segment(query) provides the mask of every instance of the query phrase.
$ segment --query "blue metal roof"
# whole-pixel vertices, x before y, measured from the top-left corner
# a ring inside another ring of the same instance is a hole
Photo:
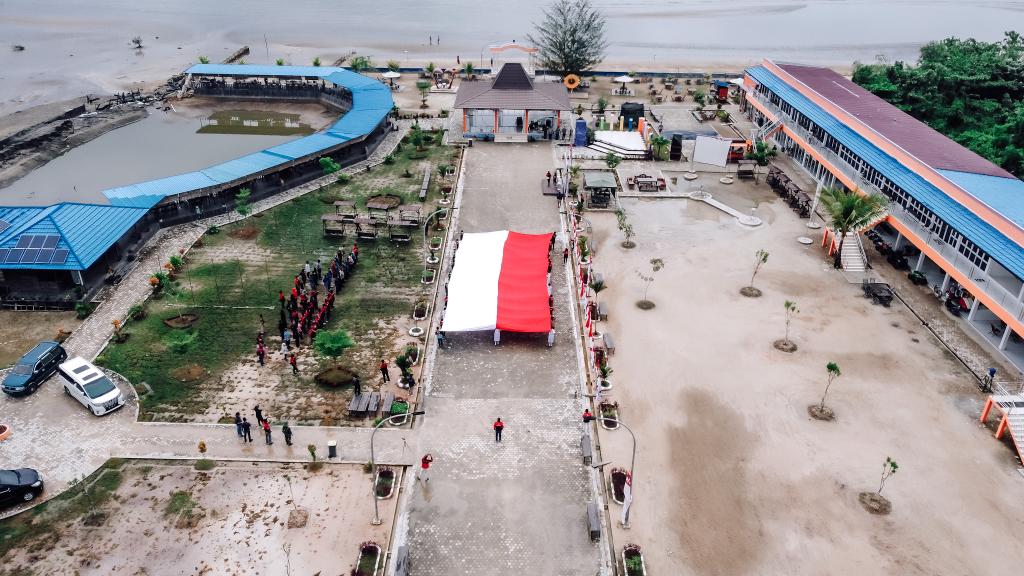
[[[349,140],[364,136],[377,127],[394,106],[389,88],[372,78],[338,67],[245,65],[229,64],[198,64],[190,67],[186,72],[192,74],[211,75],[300,77],[319,77],[349,90],[353,96],[353,108],[325,131],[298,139],[252,154],[197,171],[102,191],[114,206],[151,207],[166,197],[236,181],[293,160],[316,154]]]
[[[763,66],[755,66],[746,71],[753,79],[762,84],[813,121],[905,191],[981,248],[1017,277],[1024,280],[1024,249],[974,213],[898,161],[882,151],[875,145],[815,104]],[[992,193],[993,197],[1004,197],[1002,193]]]
[[[68,251],[66,260],[58,264],[45,264],[33,262],[15,263],[0,261],[0,269],[85,270],[94,263],[137,222],[147,214],[148,207],[141,208],[73,203],[60,203],[43,208],[35,207],[10,207],[0,208],[0,218],[12,224],[9,228],[0,233],[0,251],[13,249],[21,237],[31,235],[55,235],[60,237],[53,249]]]
[[[1024,229],[1024,181],[1014,178],[1009,178],[984,174],[947,170],[938,170],[940,174],[997,212]]]

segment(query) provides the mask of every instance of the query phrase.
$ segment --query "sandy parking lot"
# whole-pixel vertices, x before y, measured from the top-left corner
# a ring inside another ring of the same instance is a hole
[[[1014,574],[1024,557],[1019,543],[1024,536],[1024,478],[1015,470],[1014,453],[976,422],[983,399],[968,376],[904,307],[875,307],[827,263],[817,245],[804,247],[794,240],[810,232],[766,186],[739,184],[712,193],[744,213],[754,206],[766,225],[747,231],[713,208],[687,200],[624,200],[640,246],[625,251],[612,214],[589,213],[597,246],[595,269],[604,274],[608,287],[597,299],[610,303],[610,321],[598,325],[614,333],[618,350],[609,363],[614,368],[612,398],[621,403],[621,417],[639,436],[631,531],[614,530],[616,549],[631,541],[643,545],[650,574]],[[876,489],[885,457],[895,457],[901,468],[884,489],[895,507],[888,517],[871,516],[858,505],[857,493]],[[838,420],[830,423],[809,419],[806,407],[822,397],[827,362],[836,361],[844,372],[828,396]],[[634,306],[644,290],[636,271],[656,256],[666,261],[649,291],[658,308],[645,313]],[[627,432],[601,432],[603,458],[626,468],[631,444]],[[791,332],[800,349],[790,356],[771,347],[784,331],[783,302],[794,299],[800,310]],[[765,296],[748,300],[737,293],[749,281],[755,252],[762,247],[772,255],[756,282]]]
[[[71,332],[81,324],[74,311],[62,312],[30,312],[7,310],[1,310],[0,318],[0,367],[6,367],[17,361],[22,355],[30,350],[39,342],[45,340],[54,340],[60,330]]]
[[[16,521],[50,522],[54,528],[27,540],[7,557],[0,556],[0,574],[156,575],[163,574],[221,575],[284,574],[347,575],[355,565],[360,544],[371,539],[386,549],[397,495],[380,502],[382,526],[371,526],[370,476],[357,466],[327,465],[313,474],[298,465],[225,463],[208,472],[196,471],[191,465],[134,461],[90,479],[114,489],[109,498],[98,498],[100,506],[80,506],[73,500],[61,499],[49,502],[40,514],[19,516],[0,525],[0,531],[8,531]],[[290,515],[295,508],[309,513],[305,527],[288,527]]]

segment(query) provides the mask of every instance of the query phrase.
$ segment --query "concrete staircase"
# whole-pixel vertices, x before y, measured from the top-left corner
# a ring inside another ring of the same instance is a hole
[[[847,234],[842,248],[841,259],[843,270],[847,272],[862,273],[867,269],[867,262],[860,234],[852,232]]]
[[[604,157],[610,152],[624,159],[633,160],[646,160],[646,150],[640,150],[626,149],[607,142],[603,142],[599,140],[595,140],[595,142],[586,148],[597,153],[600,157]]]
[[[1003,419],[1006,424],[1005,429],[1009,431],[1013,442],[1016,448],[1021,462],[1024,463],[1024,396],[1007,394],[994,394],[990,397],[991,401],[999,405],[1003,412]],[[1004,391],[1001,387],[997,386],[997,392]]]

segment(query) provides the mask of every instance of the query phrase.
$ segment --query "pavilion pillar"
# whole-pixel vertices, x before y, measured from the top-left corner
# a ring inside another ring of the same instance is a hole
[[[951,277],[948,272],[944,272],[944,277],[943,281],[941,285],[941,290],[944,294],[948,290],[951,279]]]
[[[1002,336],[999,343],[998,348],[1001,351],[1005,350],[1009,339],[1012,332],[1012,328],[1007,324],[1005,328]]]
[[[467,109],[463,109],[462,129],[464,133],[467,132],[467,120],[468,114]]]
[[[917,263],[914,269],[916,271],[920,271],[923,266],[925,259],[925,253],[921,252],[918,259]]]
[[[980,417],[980,422],[983,423],[986,421],[993,405],[993,401],[990,395],[986,401]]]
[[[525,110],[524,113],[525,118],[524,123],[524,132],[529,135],[529,110]]]
[[[494,134],[497,135],[498,131],[498,127],[499,113],[498,109],[494,109]]]
[[[560,110],[556,110],[556,129],[560,129]]]

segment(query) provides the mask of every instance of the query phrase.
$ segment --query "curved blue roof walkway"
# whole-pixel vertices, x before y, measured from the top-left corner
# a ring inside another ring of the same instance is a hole
[[[86,270],[154,206],[166,197],[235,181],[295,160],[317,154],[370,133],[387,117],[394,105],[389,88],[376,80],[343,68],[328,67],[198,64],[185,71],[189,74],[252,77],[261,76],[319,78],[351,91],[353,107],[337,121],[323,131],[197,171],[102,191],[111,205],[61,203],[46,207],[0,207],[0,269]]]

